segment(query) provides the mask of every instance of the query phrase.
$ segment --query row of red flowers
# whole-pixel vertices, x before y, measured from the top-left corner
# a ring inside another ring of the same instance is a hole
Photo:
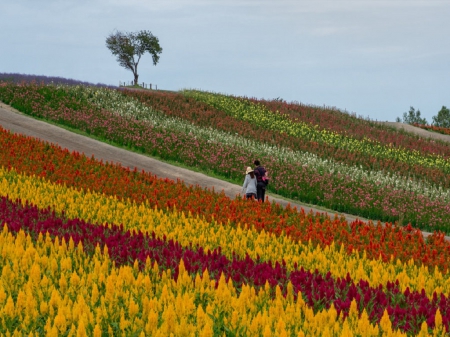
[[[369,257],[376,259],[381,255],[385,261],[390,260],[390,255],[407,262],[412,258],[417,262],[432,267],[436,266],[445,271],[449,269],[450,253],[450,244],[445,239],[443,233],[434,233],[425,240],[421,232],[410,227],[402,228],[388,224],[366,224],[360,221],[356,221],[349,224],[343,219],[333,219],[323,214],[305,214],[303,210],[282,207],[273,203],[250,203],[240,198],[232,199],[202,188],[175,183],[166,179],[159,179],[149,173],[134,171],[112,164],[105,164],[75,152],[71,153],[56,146],[1,130],[0,135],[0,147],[8,150],[0,151],[0,165],[15,169],[19,172],[30,175],[36,174],[53,182],[115,196],[122,199],[130,199],[139,203],[146,201],[151,205],[163,209],[175,207],[179,210],[204,217],[208,220],[214,219],[223,224],[233,225],[247,223],[259,230],[264,229],[275,234],[286,233],[295,239],[305,242],[311,240],[314,244],[327,245],[334,241],[337,245],[344,244],[350,253],[355,249],[362,251],[366,250]]]
[[[388,283],[385,290],[382,286],[372,287],[363,280],[352,280],[348,273],[346,278],[333,278],[330,273],[322,276],[317,270],[314,272],[306,271],[300,266],[291,272],[287,271],[284,264],[256,261],[247,256],[243,260],[234,255],[232,261],[222,254],[219,248],[212,251],[204,251],[202,247],[183,247],[177,242],[156,238],[155,233],[149,234],[123,232],[123,226],[91,224],[79,219],[66,219],[64,215],[58,216],[50,209],[41,210],[32,205],[22,205],[21,201],[12,202],[5,197],[0,197],[0,216],[1,224],[7,224],[10,231],[16,233],[23,230],[36,240],[39,235],[48,233],[55,239],[68,242],[72,239],[75,245],[82,244],[86,254],[93,254],[96,247],[107,247],[110,258],[119,266],[125,264],[133,264],[136,260],[142,269],[146,266],[147,260],[156,261],[162,270],[171,269],[173,277],[177,279],[179,262],[183,260],[186,269],[194,278],[198,273],[202,274],[207,269],[211,277],[216,280],[216,287],[223,273],[227,281],[231,279],[235,287],[240,288],[244,284],[248,284],[258,289],[265,286],[266,282],[271,286],[271,295],[275,297],[275,287],[279,286],[285,296],[295,296],[301,291],[304,301],[317,312],[325,308],[329,309],[332,302],[338,313],[347,318],[352,300],[356,300],[360,312],[366,310],[371,321],[379,323],[386,309],[395,329],[399,328],[410,333],[417,333],[420,329],[422,322],[426,321],[430,328],[434,327],[436,310],[439,309],[443,318],[443,323],[448,331],[450,320],[450,300],[443,294],[435,295],[431,301],[424,292],[401,291],[397,283]],[[292,285],[292,290],[288,290],[289,281]]]

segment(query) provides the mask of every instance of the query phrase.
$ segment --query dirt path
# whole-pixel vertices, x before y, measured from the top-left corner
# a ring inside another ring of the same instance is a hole
[[[393,127],[397,129],[401,129],[407,132],[412,133],[424,138],[431,138],[437,140],[443,141],[450,142],[450,135],[446,135],[435,132],[428,131],[411,125],[398,122],[380,122],[378,123],[383,124],[387,126]]]
[[[143,155],[132,152],[68,131],[64,129],[35,119],[25,115],[5,104],[0,101],[0,124],[4,129],[9,130],[14,133],[21,134],[37,138],[58,145],[71,151],[75,151],[83,153],[89,157],[93,155],[96,159],[105,161],[112,163],[119,163],[123,166],[132,169],[136,168],[153,174],[161,178],[167,178],[175,181],[180,180],[189,185],[198,185],[204,188],[214,188],[215,191],[223,191],[229,198],[234,198],[241,193],[241,186],[218,179],[207,176],[207,175],[172,165],[166,163]],[[324,213],[333,216],[336,214],[345,216],[349,223],[357,219],[367,221],[369,220],[348,214],[339,213],[321,208],[312,207],[309,205],[278,197],[269,193],[269,201],[274,201],[279,204],[285,206],[289,204],[298,208],[303,208],[305,212]],[[411,127],[425,132],[432,133],[421,129]],[[446,136],[448,141],[450,141],[450,136]],[[431,234],[424,232],[424,236]],[[429,137],[435,137],[434,134]]]

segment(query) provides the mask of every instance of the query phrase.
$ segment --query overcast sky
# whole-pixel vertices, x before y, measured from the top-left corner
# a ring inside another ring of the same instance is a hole
[[[450,107],[450,0],[388,0],[329,0],[263,1],[229,0],[225,1],[177,0],[0,0],[0,72],[64,77],[84,81],[114,85],[133,79],[131,71],[121,68],[105,44],[105,38],[116,30],[127,32],[149,30],[158,37],[163,50],[158,64],[154,67],[149,54],[142,58],[138,69],[140,82],[157,84],[159,89],[178,90],[186,87],[236,95],[270,99],[278,97],[311,105],[332,106],[374,120],[393,121],[413,106],[430,122],[443,105]]]

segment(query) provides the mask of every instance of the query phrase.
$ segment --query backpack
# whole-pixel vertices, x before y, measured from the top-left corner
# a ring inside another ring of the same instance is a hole
[[[265,183],[266,187],[269,183],[269,177],[268,179],[267,174],[266,174],[262,177],[262,181]]]
[[[269,179],[267,173],[267,171],[262,167],[258,167],[254,170],[256,171],[257,170],[258,172],[257,179],[258,177],[261,178],[256,180],[261,181],[265,184],[266,187],[269,183]]]

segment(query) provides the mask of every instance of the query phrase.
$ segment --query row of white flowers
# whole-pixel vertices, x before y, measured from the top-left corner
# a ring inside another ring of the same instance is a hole
[[[450,202],[450,191],[426,182],[408,178],[382,171],[368,170],[361,167],[345,165],[331,160],[323,159],[312,153],[296,151],[287,148],[259,142],[234,134],[225,132],[212,128],[206,128],[197,126],[180,118],[170,117],[143,104],[136,99],[123,95],[119,91],[103,88],[80,86],[64,87],[81,99],[85,99],[102,108],[113,112],[123,117],[143,120],[155,127],[162,128],[179,132],[188,133],[211,142],[250,148],[258,155],[268,155],[289,163],[301,163],[311,169],[323,173],[339,174],[356,181],[363,180],[389,188],[408,190],[418,194],[422,194],[432,199],[439,198]]]

